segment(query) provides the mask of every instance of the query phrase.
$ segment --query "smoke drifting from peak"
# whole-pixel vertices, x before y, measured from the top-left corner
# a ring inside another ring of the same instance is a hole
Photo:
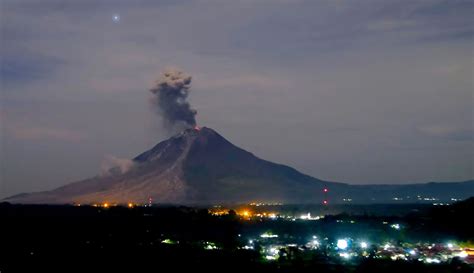
[[[132,160],[123,158],[119,158],[111,155],[106,155],[104,159],[102,160],[100,168],[100,175],[102,176],[106,176],[114,174],[122,174],[127,172],[133,168],[135,164]]]
[[[191,107],[187,99],[190,90],[191,76],[177,69],[166,69],[156,83],[155,87],[150,90],[155,96],[153,100],[153,104],[156,108],[159,114],[162,116],[165,128],[171,131],[180,130],[196,126],[196,117],[197,111]]]

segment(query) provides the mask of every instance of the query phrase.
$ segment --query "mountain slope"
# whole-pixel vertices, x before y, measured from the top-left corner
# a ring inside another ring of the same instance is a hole
[[[336,203],[349,199],[357,203],[390,202],[397,198],[402,198],[406,202],[418,201],[417,196],[434,197],[440,200],[450,200],[450,198],[464,198],[474,195],[474,181],[455,183],[414,184],[410,185],[370,185],[356,186],[340,183],[323,181],[301,173],[290,167],[263,160],[244,150],[237,147],[210,128],[203,127],[202,129],[188,129],[169,139],[161,142],[151,149],[133,158],[134,166],[124,174],[118,168],[110,170],[109,175],[95,177],[67,185],[51,191],[13,196],[5,200],[14,203],[115,203],[147,203],[151,197],[154,203],[169,203],[192,204],[239,203],[259,201],[266,202],[305,203],[320,203],[325,197],[322,193],[323,187],[329,187],[330,191],[328,197],[331,202]]]
[[[147,203],[151,196],[153,202],[166,203],[245,202],[259,200],[297,200],[294,196],[304,194],[309,197],[304,191],[310,188],[315,190],[323,187],[324,182],[300,173],[289,167],[262,160],[252,154],[233,145],[213,130],[205,127],[199,130],[189,129],[173,137],[158,144],[150,150],[143,153],[134,158],[135,165],[127,173],[121,173],[117,170],[111,171],[111,175],[105,176],[99,176],[70,184],[51,191],[31,194],[24,194],[7,199],[6,201],[18,203],[126,203],[130,202]]]

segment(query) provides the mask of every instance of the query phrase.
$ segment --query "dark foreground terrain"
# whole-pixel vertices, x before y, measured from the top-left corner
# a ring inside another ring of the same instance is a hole
[[[7,203],[0,204],[0,272],[177,272],[184,269],[193,272],[383,272],[474,272],[468,257],[458,257],[456,253],[468,248],[474,238],[473,223],[468,220],[474,208],[474,198],[449,206],[412,211],[403,216],[379,216],[364,214],[340,214],[310,220],[276,211],[269,217],[262,216],[262,212],[253,212],[251,207],[242,214],[238,208],[219,215],[208,209],[171,206],[167,207],[120,207],[12,205]],[[336,243],[342,238],[349,243],[347,249]],[[362,242],[361,237],[370,243]],[[449,246],[443,246],[449,241]]]

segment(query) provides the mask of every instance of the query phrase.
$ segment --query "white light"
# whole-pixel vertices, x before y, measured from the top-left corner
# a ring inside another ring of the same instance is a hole
[[[400,229],[400,225],[398,224],[392,224],[391,227],[397,230],[399,230]]]
[[[300,219],[306,220],[311,219],[311,214],[309,213],[305,214],[304,214],[300,216]]]
[[[384,250],[386,250],[390,248],[391,247],[390,244],[385,244],[384,246]]]
[[[347,248],[348,246],[348,244],[347,240],[341,239],[340,238],[337,242],[337,246],[338,248],[343,250]]]
[[[263,238],[276,238],[279,236],[275,234],[263,233],[265,234],[261,234],[260,237]]]
[[[268,260],[276,260],[276,258],[277,257],[268,255],[264,257]]]
[[[426,261],[428,263],[440,263],[440,260],[436,258],[427,258]]]
[[[416,255],[416,251],[412,249],[412,250],[409,251],[409,254],[414,255]]]
[[[449,248],[453,248],[454,246],[452,243],[448,243],[447,246]]]
[[[206,250],[210,250],[217,249],[217,247],[216,246],[211,244],[207,244],[205,247]]]
[[[361,248],[365,248],[364,249],[368,247],[368,244],[365,242],[361,242],[360,244]]]
[[[253,244],[253,240],[249,240],[249,244]]]
[[[466,258],[468,255],[469,254],[465,251],[460,251],[462,252],[455,253],[454,255],[459,257],[462,258]]]
[[[278,249],[274,247],[270,248],[269,252],[270,250],[270,253],[277,254],[278,253]]]
[[[344,252],[345,253],[341,253],[339,254],[341,258],[342,257],[346,259],[349,259],[350,257],[350,255],[349,254]]]
[[[114,22],[119,22],[120,20],[120,15],[118,14],[114,14],[112,18]]]

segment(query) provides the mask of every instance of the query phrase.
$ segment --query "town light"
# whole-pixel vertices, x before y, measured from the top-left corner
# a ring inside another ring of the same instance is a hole
[[[454,255],[461,258],[465,258],[468,257],[468,253],[466,251],[463,251],[459,252],[454,254]]]
[[[268,233],[264,233],[259,236],[262,238],[277,238],[278,236],[279,235]]]
[[[392,224],[391,227],[397,230],[401,229],[400,228],[400,224]]]
[[[339,254],[341,258],[342,257],[346,259],[349,259],[350,257],[350,255],[348,253],[344,252]]]
[[[339,239],[337,242],[337,246],[338,248],[343,250],[347,248],[348,247],[348,243],[347,240],[343,239]]]

